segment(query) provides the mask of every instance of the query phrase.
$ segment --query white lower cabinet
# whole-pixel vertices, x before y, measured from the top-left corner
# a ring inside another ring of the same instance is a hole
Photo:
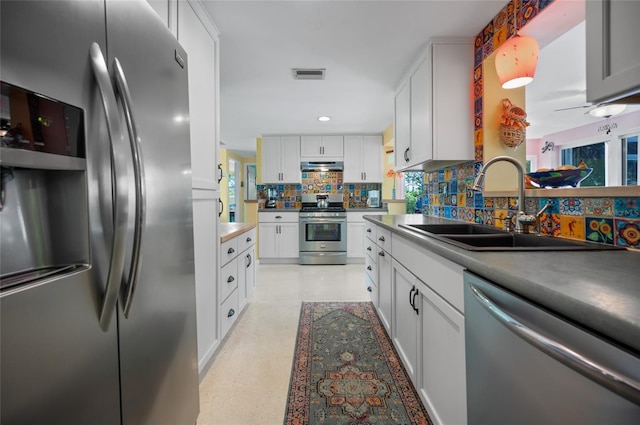
[[[259,212],[259,253],[261,261],[280,259],[291,260],[299,258],[299,212]]]
[[[395,260],[393,260],[392,271],[392,278],[393,304],[392,311],[392,340],[399,354],[407,372],[412,381],[414,386],[418,387],[418,360],[419,352],[418,333],[419,315],[413,305],[415,298],[418,281],[408,270]]]
[[[221,303],[220,307],[221,339],[225,336],[249,300],[255,286],[255,272],[254,265],[256,230],[253,228],[226,241],[221,244],[221,274],[219,290]]]
[[[464,328],[464,316],[424,284],[416,303],[420,312],[421,322],[420,348],[422,363],[420,369],[419,390],[421,398],[425,401],[434,421],[443,424],[465,424],[467,420],[466,413],[465,341]]]
[[[448,260],[395,233],[389,235],[389,230],[381,226],[371,229],[378,243],[385,245],[385,250],[376,244],[378,251],[386,253],[376,259],[377,273],[377,298],[378,314],[389,332],[405,368],[435,424],[449,424],[458,425],[467,423],[465,345],[463,290],[463,267]]]

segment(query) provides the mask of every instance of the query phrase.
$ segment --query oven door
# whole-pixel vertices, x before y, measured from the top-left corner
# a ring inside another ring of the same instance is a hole
[[[346,218],[330,218],[310,217],[300,219],[300,252],[346,252]]]

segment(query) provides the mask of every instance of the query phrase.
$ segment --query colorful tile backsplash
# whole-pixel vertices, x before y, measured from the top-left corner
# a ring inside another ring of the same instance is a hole
[[[335,194],[342,193],[345,208],[366,208],[367,194],[369,190],[381,190],[381,184],[377,183],[343,183],[343,172],[302,172],[301,177],[301,184],[257,185],[258,199],[267,199],[268,189],[275,189],[278,194],[276,202],[276,208],[286,208],[297,209],[301,208],[302,194],[325,193],[330,193]]]
[[[525,211],[535,213],[550,201],[550,206],[541,217],[539,231],[543,234],[640,249],[640,197],[618,197],[614,198],[600,197],[569,197],[565,198],[527,197],[525,203]],[[427,201],[422,214],[502,227],[505,218],[516,213],[518,209],[516,197],[483,197],[482,193],[471,190],[474,180],[482,163],[472,161],[431,172],[425,173],[425,190],[424,197]]]

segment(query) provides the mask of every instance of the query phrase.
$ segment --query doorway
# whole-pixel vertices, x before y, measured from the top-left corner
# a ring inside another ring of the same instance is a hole
[[[238,202],[236,190],[236,183],[239,169],[240,169],[238,162],[232,159],[228,159],[228,198],[229,218],[229,222],[235,222],[237,217],[236,216],[236,207]]]

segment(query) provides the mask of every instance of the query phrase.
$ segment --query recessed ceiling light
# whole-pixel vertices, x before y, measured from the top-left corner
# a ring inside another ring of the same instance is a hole
[[[325,122],[330,120],[332,118],[328,116],[320,116],[319,115],[318,120],[321,121]]]

